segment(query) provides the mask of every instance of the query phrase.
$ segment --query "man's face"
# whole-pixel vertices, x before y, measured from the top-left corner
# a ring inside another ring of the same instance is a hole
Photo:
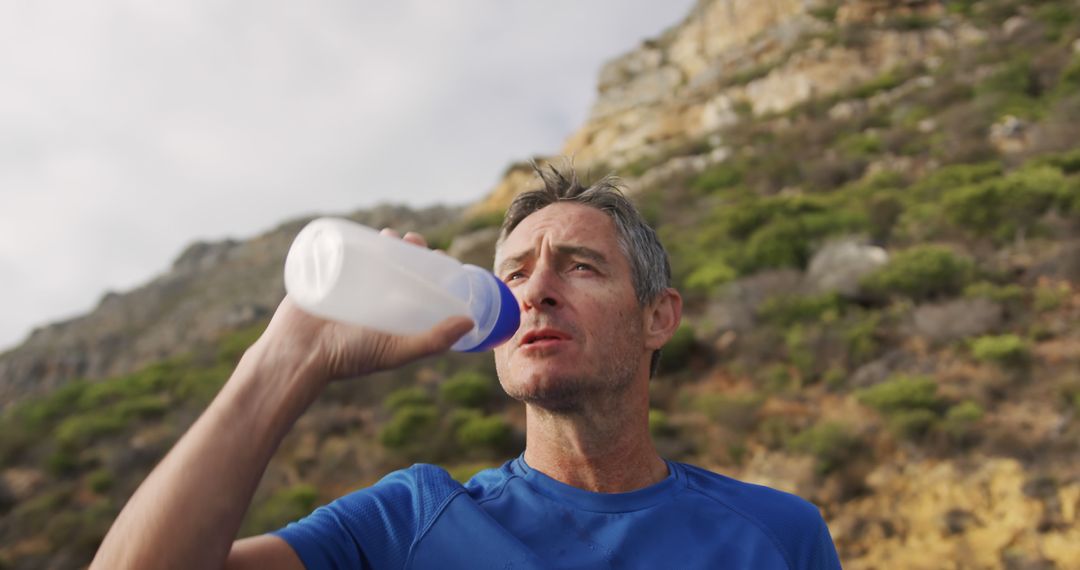
[[[513,230],[496,253],[495,270],[517,297],[522,311],[521,326],[512,339],[495,349],[496,366],[502,386],[511,397],[552,409],[573,410],[592,397],[621,391],[637,377],[647,375],[650,350],[646,349],[643,332],[643,310],[635,297],[629,261],[619,246],[614,223],[608,215],[592,207],[570,203],[556,203],[529,215]]]

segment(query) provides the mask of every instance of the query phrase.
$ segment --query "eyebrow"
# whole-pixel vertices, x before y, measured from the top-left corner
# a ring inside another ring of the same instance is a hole
[[[553,247],[560,256],[569,257],[577,257],[584,258],[594,263],[602,268],[607,268],[609,264],[606,256],[597,250],[585,246],[563,245],[557,245]],[[534,255],[534,249],[529,249],[506,259],[499,263],[496,273],[500,275],[511,268],[521,265],[525,260]]]

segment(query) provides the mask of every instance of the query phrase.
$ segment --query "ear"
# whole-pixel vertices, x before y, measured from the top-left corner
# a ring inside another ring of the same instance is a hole
[[[674,288],[668,288],[647,306],[644,316],[644,328],[646,348],[650,350],[658,350],[673,336],[681,321],[682,301],[681,295]]]

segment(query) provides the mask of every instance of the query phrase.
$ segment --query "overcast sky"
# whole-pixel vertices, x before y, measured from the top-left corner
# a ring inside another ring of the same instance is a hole
[[[600,65],[683,19],[694,0],[401,0],[394,2],[327,0],[186,0],[180,3],[145,0],[0,0],[0,284],[0,351],[22,341],[33,327],[90,311],[105,291],[125,291],[164,271],[184,246],[195,240],[251,237],[289,218],[311,213],[343,213],[385,201],[418,205],[470,202],[485,196],[511,161],[555,152],[588,115]]]

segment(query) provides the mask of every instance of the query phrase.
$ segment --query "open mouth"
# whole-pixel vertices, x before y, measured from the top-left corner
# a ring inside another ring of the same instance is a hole
[[[520,345],[524,346],[540,344],[544,344],[552,342],[567,340],[570,338],[569,335],[553,329],[541,329],[528,332],[522,339]]]

